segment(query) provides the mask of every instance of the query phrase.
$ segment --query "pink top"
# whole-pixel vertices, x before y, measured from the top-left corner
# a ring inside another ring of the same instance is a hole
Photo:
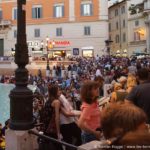
[[[100,123],[100,110],[98,106],[98,103],[96,102],[92,104],[88,104],[84,102],[83,103],[81,107],[81,116],[79,117],[83,117],[82,118],[91,129],[95,130],[101,126]]]

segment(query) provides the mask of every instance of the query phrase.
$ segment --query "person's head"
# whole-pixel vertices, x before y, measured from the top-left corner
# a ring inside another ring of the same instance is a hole
[[[118,80],[118,82],[124,86],[126,84],[127,80],[128,79],[124,76],[121,76]]]
[[[134,131],[140,129],[146,129],[146,125],[147,117],[143,110],[131,104],[127,104],[121,103],[123,104],[113,104],[106,108],[102,113],[101,123],[103,131],[105,138],[111,138],[116,136],[120,134],[124,134],[130,131]]]
[[[114,84],[114,91],[118,91],[118,90],[122,89],[122,84],[117,82],[115,83]]]
[[[135,76],[133,75],[128,75],[127,82],[127,88],[130,87],[135,87],[137,84],[137,80]]]
[[[144,68],[140,69],[139,69],[137,73],[137,76],[139,80],[145,81],[149,79],[149,73],[148,69]]]
[[[96,101],[96,100],[99,95],[99,84],[97,82],[93,81],[89,81],[85,82],[81,88],[81,97],[82,101],[86,102],[86,103],[90,104]]]
[[[10,119],[9,119],[5,121],[5,126],[8,127],[9,127],[9,125]]]
[[[102,88],[104,81],[104,79],[100,76],[96,76],[94,80],[94,81],[98,82],[100,88],[101,86]]]
[[[59,87],[56,85],[53,84],[48,86],[48,91],[49,99],[51,100],[58,99],[59,95],[60,95],[59,91]]]

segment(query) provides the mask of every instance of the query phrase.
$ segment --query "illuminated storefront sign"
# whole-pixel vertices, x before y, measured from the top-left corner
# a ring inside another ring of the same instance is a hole
[[[55,46],[70,46],[70,41],[53,41],[55,42]]]
[[[37,48],[38,46],[38,49],[41,45],[41,42],[39,41],[27,41],[28,47],[33,48]]]

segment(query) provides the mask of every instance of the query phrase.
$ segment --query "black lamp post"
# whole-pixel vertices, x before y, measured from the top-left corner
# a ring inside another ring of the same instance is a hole
[[[49,71],[50,71],[49,62],[49,50],[48,46],[49,42],[49,38],[47,36],[46,39],[46,45],[47,57],[47,63],[46,70]]]
[[[33,99],[33,94],[31,90],[27,88],[28,80],[28,70],[24,67],[28,64],[29,60],[28,55],[28,51],[26,37],[26,19],[25,21],[26,13],[25,8],[26,0],[17,0],[17,11],[18,9],[17,18],[17,44],[15,45],[16,49],[15,56],[15,63],[16,63],[18,67],[15,71],[16,86],[15,87],[10,93],[10,129],[17,130],[27,130],[33,128],[33,116],[32,118],[33,110],[33,103],[32,105]]]
[[[47,35],[46,39],[46,43],[45,46],[47,54],[46,52],[46,59],[47,63],[46,68],[46,76],[49,77],[50,72],[49,59],[49,47],[48,49],[49,39]],[[41,43],[42,48],[44,48],[44,44],[43,39]]]

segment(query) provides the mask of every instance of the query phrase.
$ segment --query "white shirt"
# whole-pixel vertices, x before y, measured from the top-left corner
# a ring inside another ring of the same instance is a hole
[[[96,72],[96,76],[102,76],[100,69],[97,69]]]
[[[61,107],[64,107],[65,110],[69,112],[73,110],[72,106],[71,105],[64,95],[62,93],[60,97],[59,98],[59,99],[62,105]],[[68,117],[64,116],[61,112],[60,114],[60,124],[69,124],[74,122],[74,120],[75,122],[74,117]]]

